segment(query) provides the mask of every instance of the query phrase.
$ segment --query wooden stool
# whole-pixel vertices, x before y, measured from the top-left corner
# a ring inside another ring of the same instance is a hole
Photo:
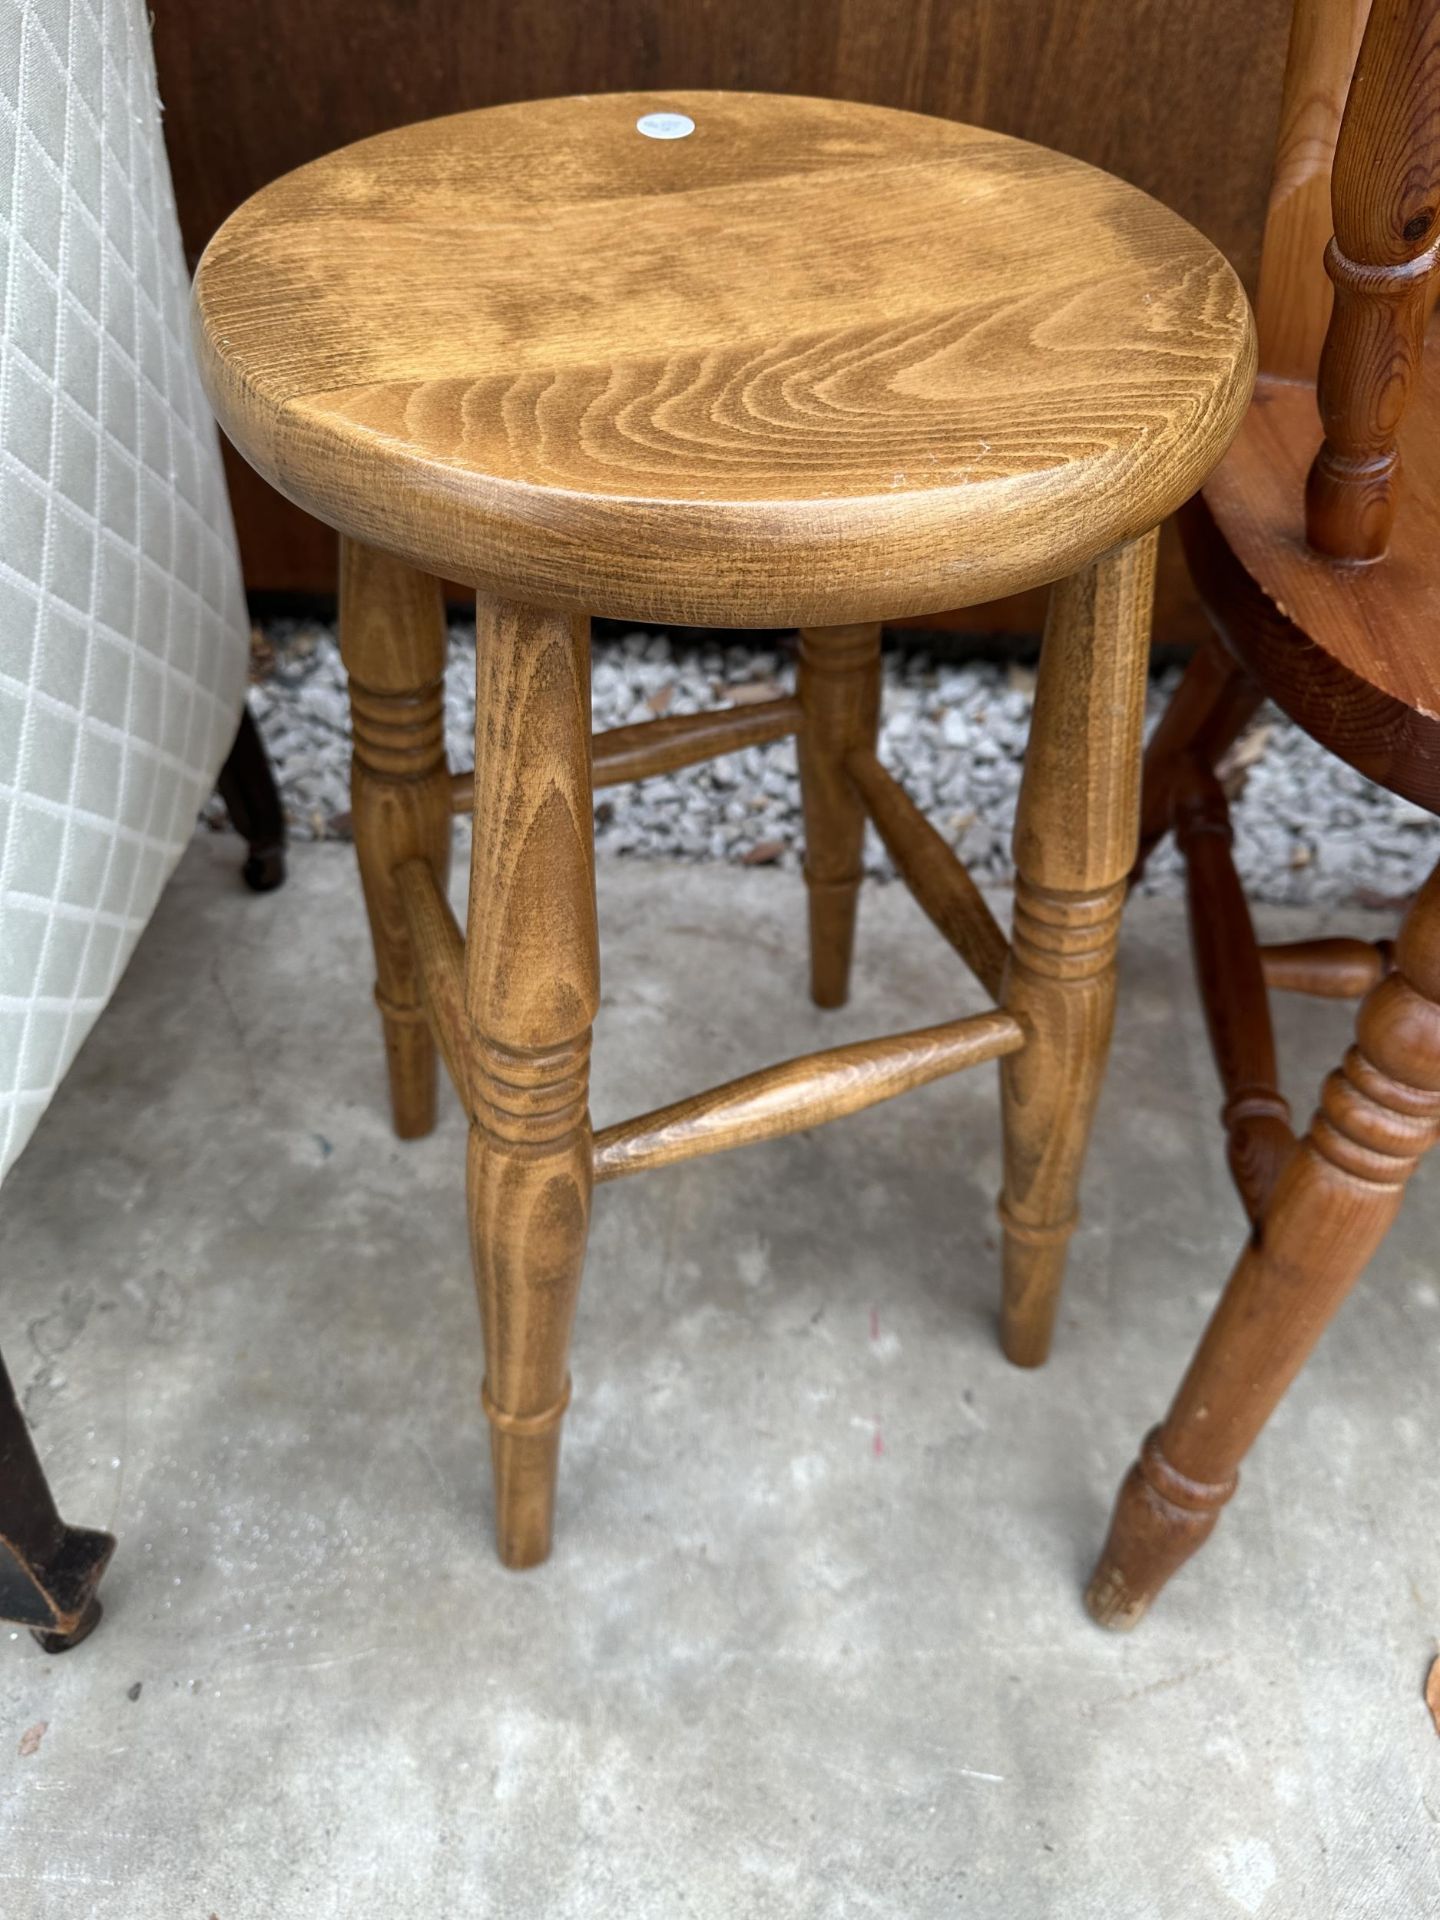
[[[500,1555],[517,1568],[547,1555],[571,1331],[594,1183],[815,1125],[977,1062],[1004,1056],[1005,1349],[1020,1364],[1044,1360],[1112,1018],[1116,930],[1134,848],[1155,526],[1202,483],[1242,418],[1253,375],[1253,323],[1235,275],[1198,233],[1138,191],[1061,155],[963,125],[837,102],[757,94],[587,97],[512,105],[419,124],[339,151],[266,187],[219,230],[197,272],[195,307],[203,374],[224,429],[263,476],[342,533],[341,642],[352,683],[355,836],[374,942],[396,1130],[411,1138],[432,1126],[437,1042],[470,1116],[469,1207],[484,1331]],[[872,818],[921,904],[1000,1004],[988,1014],[776,1066],[591,1137],[587,1092],[591,1024],[599,1001],[591,788],[795,733],[805,800],[813,997],[830,1007],[845,999],[865,821]],[[963,868],[876,759],[881,618],[969,604],[1055,579],[1016,838],[1015,934],[1008,944]],[[590,737],[588,615],[647,622],[803,629],[796,697]],[[441,730],[445,631],[437,577],[479,590],[474,776],[447,770]],[[474,814],[468,933],[445,899],[451,814]]]
[[[1203,493],[1181,517],[1188,562],[1221,641],[1198,654],[1150,743],[1144,792],[1144,843],[1174,828],[1186,861],[1196,964],[1221,1081],[1230,1165],[1252,1232],[1164,1422],[1147,1439],[1123,1486],[1087,1601],[1102,1625],[1129,1628],[1211,1531],[1236,1486],[1238,1466],[1396,1217],[1408,1177],[1440,1135],[1440,869],[1407,913],[1397,944],[1331,939],[1260,949],[1231,855],[1228,805],[1214,766],[1267,694],[1328,748],[1370,777],[1440,816],[1440,337],[1426,331],[1440,267],[1440,0],[1296,0],[1261,280],[1261,379],[1241,434]],[[1353,1046],[1326,1082],[1308,1130],[1298,1142],[1279,1086],[1268,989],[1362,1000]],[[1404,488],[1397,439],[1404,417]]]

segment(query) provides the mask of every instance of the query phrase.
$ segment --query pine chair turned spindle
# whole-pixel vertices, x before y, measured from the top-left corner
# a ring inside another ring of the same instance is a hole
[[[1396,1216],[1406,1179],[1440,1133],[1440,872],[1418,894],[1395,945],[1339,938],[1260,948],[1231,857],[1228,805],[1214,766],[1266,695],[1353,768],[1440,814],[1440,340],[1428,329],[1440,237],[1440,0],[1298,0],[1293,17],[1279,152],[1266,232],[1259,317],[1261,372],[1253,405],[1234,447],[1180,520],[1191,571],[1220,639],[1197,655],[1150,745],[1143,800],[1142,848],[1173,828],[1187,865],[1195,962],[1221,1079],[1231,1167],[1252,1233],[1172,1406],[1123,1486],[1088,1600],[1102,1624],[1128,1627],[1212,1529],[1248,1450]],[[1317,1114],[1298,1143],[1277,1080],[1268,990],[1361,1000],[1354,1045],[1324,1085]]]
[[[1112,1016],[1117,922],[1137,839],[1142,701],[1156,526],[1199,486],[1239,427],[1254,379],[1253,321],[1235,275],[1198,233],[1136,190],[1059,154],[959,124],[839,102],[747,94],[582,97],[477,111],[406,128],[329,155],[260,191],[214,237],[196,276],[196,326],[204,379],[226,432],[264,476],[343,534],[341,635],[354,713],[354,822],[398,1132],[413,1137],[432,1125],[437,1046],[470,1116],[469,1193],[501,1559],[527,1567],[548,1553],[570,1338],[595,1184],[816,1125],[984,1060],[1003,1059],[1005,1348],[1022,1365],[1044,1360]],[[983,1015],[790,1061],[591,1135],[587,1091],[591,1027],[599,1002],[591,791],[788,734],[798,740],[806,828],[812,996],[825,1007],[846,999],[865,821],[874,820],[920,904],[997,1002]],[[877,758],[880,622],[1055,581],[1018,827],[1015,932],[1008,942],[960,863]],[[768,704],[590,733],[589,615],[666,623],[802,629],[797,690]],[[479,597],[474,773],[447,770],[440,727],[444,632],[437,577],[472,582]],[[445,891],[451,809],[474,814],[468,929],[453,919]]]

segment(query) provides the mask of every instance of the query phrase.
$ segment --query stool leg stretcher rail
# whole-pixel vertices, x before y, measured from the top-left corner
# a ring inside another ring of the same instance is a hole
[[[1009,947],[1004,934],[966,868],[940,834],[870,750],[857,750],[846,757],[846,772],[859,793],[868,814],[913,897],[990,994],[998,999]]]
[[[598,1182],[782,1136],[852,1114],[964,1068],[1017,1050],[1026,1039],[1020,1023],[1007,1013],[992,1011],[936,1026],[820,1051],[781,1063],[603,1130],[595,1137],[594,1174]]]
[[[799,732],[803,717],[799,701],[791,695],[764,702],[689,715],[668,716],[595,733],[592,746],[592,785],[597,788],[660,775],[744,748],[763,744]],[[451,776],[451,809],[457,813],[469,813],[473,805],[474,777],[472,770]]]
[[[947,1023],[802,1055],[603,1130],[594,1141],[594,1178],[598,1182],[782,1136],[857,1112],[964,1068],[1017,1051],[1026,1042],[1023,1024],[1007,1012],[992,1010]],[[469,1107],[469,1058],[474,1045],[463,997],[463,935],[431,866],[414,859],[399,867],[396,877],[421,979],[425,1014],[462,1100]]]

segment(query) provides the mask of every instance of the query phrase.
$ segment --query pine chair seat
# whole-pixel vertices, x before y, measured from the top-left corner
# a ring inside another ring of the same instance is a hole
[[[1305,482],[1322,440],[1313,386],[1262,377],[1239,435],[1187,517],[1184,530],[1194,576],[1230,647],[1255,682],[1314,737],[1369,777],[1423,806],[1440,810],[1440,333],[1433,327],[1402,428],[1404,508],[1396,516],[1384,560],[1341,567],[1306,544]],[[1216,530],[1238,567],[1233,578],[1213,544]],[[1244,596],[1250,582],[1270,605],[1253,610]]]

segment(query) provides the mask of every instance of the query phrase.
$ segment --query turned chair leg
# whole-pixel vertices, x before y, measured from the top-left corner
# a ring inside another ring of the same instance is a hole
[[[285,871],[286,830],[283,810],[268,757],[248,705],[243,708],[235,740],[217,779],[217,787],[235,830],[249,845],[242,873],[245,883],[256,892],[272,891],[283,883]]]
[[[599,1002],[599,961],[594,882],[588,623],[581,618],[536,611],[481,596],[477,610],[477,697],[473,851],[465,958],[466,1004],[473,1045],[468,1071],[472,1116],[468,1164],[469,1214],[487,1357],[482,1402],[490,1423],[498,1550],[505,1565],[522,1569],[546,1559],[550,1548],[561,1422],[569,1397],[568,1351],[587,1238],[593,1172],[588,1083],[591,1025]]]
[[[1175,776],[1175,832],[1186,869],[1188,920],[1193,957],[1213,1053],[1225,1094],[1222,1112],[1230,1171],[1250,1221],[1258,1222],[1295,1143],[1288,1104],[1280,1092],[1268,990],[1246,898],[1233,860],[1229,808],[1219,781],[1206,763],[1197,758],[1181,761]]]
[[[389,556],[347,539],[341,549],[339,637],[349,682],[352,723],[352,814],[354,838],[373,942],[395,1131],[403,1139],[417,1138],[432,1130],[436,1111],[436,1050],[422,1007],[419,976],[394,875],[404,861],[420,858],[430,864],[443,889],[448,878],[451,838],[450,788],[444,749],[443,700],[446,636],[441,584]]]
[[[803,631],[800,638],[798,693],[803,712],[798,754],[806,842],[805,871],[809,905],[811,992],[816,1005],[826,1008],[842,1007],[848,995],[866,814],[863,802],[843,768],[846,755],[857,749],[873,750],[877,738],[881,679],[881,626],[858,625]]]
[[[1078,1185],[1113,1026],[1117,934],[1137,839],[1142,728],[1156,544],[1153,533],[1114,551],[1052,589],[1014,838],[1016,873],[1013,932],[1000,1003],[1027,1028],[1027,1045],[1001,1064],[1004,1141],[1002,1344],[1007,1357],[1020,1366],[1042,1365],[1049,1351],[1069,1237],[1076,1225]]]
[[[1137,880],[1150,853],[1172,828],[1177,790],[1188,763],[1198,762],[1212,770],[1255,715],[1263,701],[1263,692],[1234,660],[1218,639],[1212,637],[1196,649],[1145,750],[1141,796],[1139,846],[1134,876]]]
[[[1237,1483],[1238,1466],[1392,1224],[1413,1167],[1440,1135],[1440,874],[1436,870],[1407,914],[1396,948],[1396,969],[1369,992],[1358,1014],[1356,1043],[1323,1087],[1319,1110],[1279,1176],[1253,1242],[1243,1252],[1163,1425],[1149,1436],[1118,1497],[1110,1532],[1087,1594],[1087,1606],[1101,1625],[1133,1627],[1168,1580],[1207,1538]]]

